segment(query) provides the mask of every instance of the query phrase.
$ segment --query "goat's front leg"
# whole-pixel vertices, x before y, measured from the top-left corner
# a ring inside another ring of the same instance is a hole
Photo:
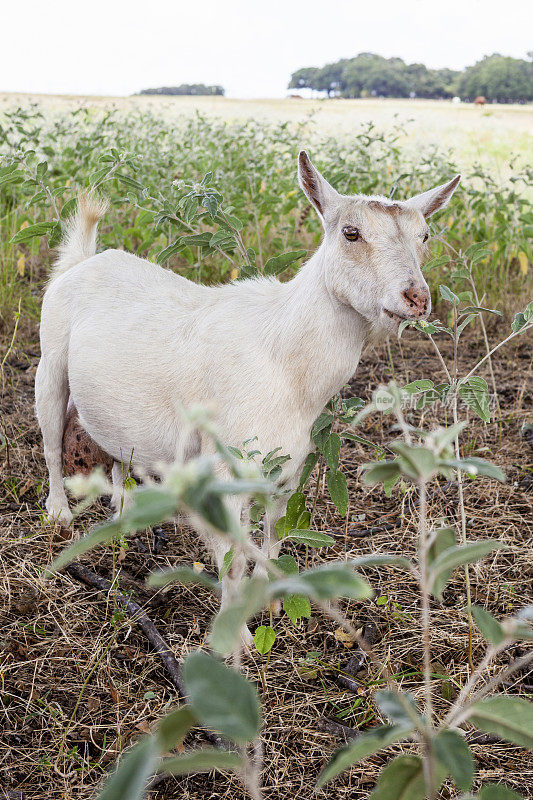
[[[246,556],[235,548],[230,568],[221,580],[222,586],[221,611],[232,602],[238,594],[247,564]],[[230,548],[228,541],[224,536],[210,533],[204,535],[215,556],[219,573],[221,572],[224,565],[224,559]],[[226,499],[231,511],[240,521],[244,504],[242,498],[237,496]],[[253,644],[253,637],[248,628],[245,624],[241,631],[241,641],[249,649]]]
[[[278,539],[275,526],[281,516],[285,513],[287,501],[287,496],[282,499],[275,500],[272,506],[267,511],[265,515],[264,524],[263,542],[261,550],[264,557],[270,559],[278,559],[282,541]],[[262,577],[267,578],[268,574],[264,565],[260,563],[256,563],[253,574],[256,577]],[[281,599],[276,599],[271,602],[271,609],[273,614],[278,617],[281,612],[282,604]]]
[[[43,438],[44,454],[49,476],[49,493],[45,503],[50,521],[58,521],[64,525],[69,525],[72,519],[63,483],[63,438],[68,398],[68,385],[66,359],[66,354],[58,349],[48,355],[43,353],[37,369],[35,385],[36,411]]]
[[[277,559],[278,557],[282,542],[277,537],[275,526],[279,519],[285,513],[287,501],[287,497],[275,500],[271,506],[265,513],[263,539],[261,550],[264,557],[268,559]],[[254,570],[254,576],[267,577],[267,571],[264,565],[260,563],[256,563]]]

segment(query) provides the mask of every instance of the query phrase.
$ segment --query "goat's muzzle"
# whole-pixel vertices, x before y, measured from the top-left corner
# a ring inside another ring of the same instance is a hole
[[[417,285],[412,282],[401,294],[402,299],[405,310],[405,317],[408,319],[426,319],[429,315],[431,308],[431,299],[428,287],[424,285]]]

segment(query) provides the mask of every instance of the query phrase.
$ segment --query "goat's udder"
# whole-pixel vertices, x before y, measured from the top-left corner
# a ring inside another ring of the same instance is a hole
[[[71,399],[67,413],[63,438],[63,468],[65,476],[71,476],[77,473],[87,475],[98,466],[102,466],[107,475],[110,475],[114,460],[97,444],[81,426],[77,410]]]

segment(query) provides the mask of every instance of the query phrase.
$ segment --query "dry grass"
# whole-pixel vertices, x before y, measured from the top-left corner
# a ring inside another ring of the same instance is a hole
[[[52,557],[64,546],[67,532],[42,525],[39,508],[44,499],[45,475],[40,436],[33,412],[33,381],[38,358],[37,326],[26,321],[5,366],[0,413],[8,444],[2,447],[1,521],[1,662],[0,788],[10,800],[81,800],[90,796],[119,753],[155,722],[176,699],[175,689],[141,633],[108,596],[93,592],[63,574],[46,583],[40,575]],[[324,717],[364,729],[380,719],[372,698],[380,676],[371,668],[358,674],[360,686],[355,694],[339,686],[337,679],[352,651],[336,638],[333,624],[319,614],[295,627],[285,618],[275,623],[279,635],[269,662],[255,653],[245,664],[249,677],[263,687],[265,763],[265,796],[268,800],[311,797],[317,775],[340,739],[319,729]],[[465,490],[469,538],[496,536],[511,546],[473,569],[473,599],[500,617],[532,601],[531,447],[519,434],[532,398],[526,383],[531,376],[530,343],[518,338],[498,358],[497,375],[503,416],[502,429],[473,420],[464,442],[468,451],[497,461],[508,472],[507,484],[471,480]],[[147,591],[143,582],[151,570],[181,562],[210,561],[193,531],[182,525],[169,524],[131,539],[128,548],[100,549],[85,562],[106,578],[114,577],[144,606],[179,658],[203,644],[217,602],[205,589],[177,586],[164,593]],[[416,510],[412,491],[396,491],[388,501],[380,488],[362,487],[357,468],[373,454],[359,445],[347,445],[342,455],[350,486],[351,507],[346,521],[339,518],[319,487],[318,528],[336,533],[337,545],[309,559],[352,557],[373,551],[415,552]],[[379,568],[366,573],[384,604],[351,602],[345,608],[357,625],[372,619],[379,628],[376,651],[407,688],[420,697],[422,656],[416,587],[394,568]],[[433,602],[432,640],[437,711],[443,714],[467,674],[467,629],[463,575],[458,570],[441,603]],[[533,756],[510,744],[474,746],[480,780],[503,780],[526,797],[533,797]],[[205,775],[164,780],[150,795],[154,798],[243,798],[242,786],[231,776]],[[397,381],[434,374],[435,360],[426,344],[409,331],[393,351]],[[342,776],[317,796],[326,798],[366,798],[386,757],[376,756]],[[367,399],[379,381],[391,377],[384,352],[368,351],[350,390]],[[431,493],[430,518],[457,519],[457,498],[455,486],[442,483]],[[365,433],[377,443],[389,440],[387,418],[368,420]],[[85,529],[105,517],[109,510],[100,504],[75,525]],[[521,676],[506,689],[513,693],[531,693],[532,676]],[[464,359],[470,363],[479,352],[479,340],[472,336],[464,350]],[[502,654],[501,666],[522,650],[519,645]],[[483,653],[483,640],[475,633],[475,660]],[[442,798],[455,797],[454,789],[443,789]],[[371,529],[399,523],[399,528],[377,531]],[[186,743],[202,742],[197,732]],[[301,562],[307,557],[301,547],[297,550]]]

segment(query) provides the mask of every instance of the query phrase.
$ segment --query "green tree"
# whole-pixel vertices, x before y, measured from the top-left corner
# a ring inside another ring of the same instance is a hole
[[[503,56],[498,53],[485,57],[474,65],[466,69],[459,78],[457,84],[457,91],[463,99],[473,100],[477,96],[485,96],[488,100],[496,102],[525,102],[533,100],[533,62]]]
[[[195,96],[214,95],[223,96],[225,92],[224,88],[219,85],[191,84],[183,84],[173,87],[160,87],[140,90],[140,94],[157,95],[191,95]]]
[[[342,59],[334,63],[327,64],[319,70],[316,77],[316,89],[322,91],[326,91],[329,97],[332,94],[343,94],[345,87],[343,76],[345,67],[349,63],[347,59]]]
[[[316,67],[307,67],[298,70],[291,75],[291,79],[288,86],[289,89],[295,88],[299,89],[308,88],[316,89],[315,85],[317,81],[317,75],[320,71],[320,69]]]
[[[369,94],[388,97],[450,98],[457,93],[463,98],[473,100],[477,95],[482,95],[493,101],[506,102],[525,102],[533,100],[533,64],[529,61],[507,57],[496,54],[484,57],[481,61],[461,73],[450,69],[429,69],[421,63],[407,64],[400,58],[387,59],[374,53],[362,53],[351,59],[343,59],[320,68],[310,67],[298,70],[292,74],[288,88],[310,88],[318,91],[354,98]]]
[[[370,53],[361,53],[355,58],[350,60],[345,66],[343,76],[343,92],[346,97],[358,97],[363,93],[381,96],[402,97],[408,96],[410,91],[409,84],[406,73],[406,66],[402,59],[395,58],[391,59],[386,59],[378,55]]]

